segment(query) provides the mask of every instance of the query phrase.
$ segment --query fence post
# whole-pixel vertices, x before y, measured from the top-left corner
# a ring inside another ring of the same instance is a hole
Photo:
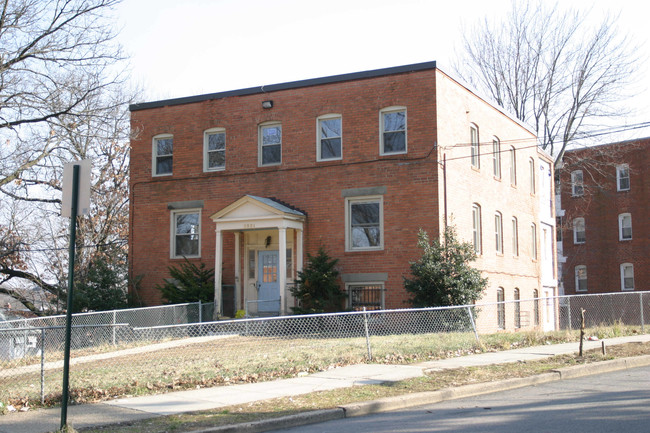
[[[198,319],[199,323],[202,323],[202,303],[200,299],[198,302]]]
[[[470,306],[468,306],[467,309],[472,326],[477,344],[478,345],[480,346],[480,341],[475,322],[472,311]]]
[[[366,307],[363,307],[363,312],[364,322],[366,341],[368,357],[368,360],[372,360],[372,354],[370,342],[369,337],[369,333],[367,315]]]
[[[645,333],[644,324],[644,314],[643,297],[643,293],[639,293],[640,316],[641,320],[641,330],[643,334]]]
[[[45,395],[45,390],[44,386],[45,376],[45,350],[44,352],[45,346],[44,342],[45,340],[45,330],[43,327],[41,330],[41,396],[41,404],[44,405]]]
[[[571,309],[570,302],[571,298],[570,296],[566,298],[567,302],[568,321],[568,326],[570,332],[572,329],[572,324]]]

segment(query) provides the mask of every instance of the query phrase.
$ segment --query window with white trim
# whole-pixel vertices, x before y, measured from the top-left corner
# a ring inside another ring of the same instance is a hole
[[[389,107],[380,111],[380,154],[383,155],[407,153],[407,112],[405,107]]]
[[[379,250],[383,249],[383,196],[371,196],[367,197],[346,198],[346,251]]]
[[[503,254],[503,229],[502,214],[498,211],[495,215],[495,247],[497,254]]]
[[[632,218],[630,213],[623,213],[618,216],[619,236],[619,240],[623,241],[632,239]]]
[[[634,281],[634,271],[633,264],[629,263],[625,263],[620,265],[621,285],[621,290],[625,291],[629,291],[634,290],[635,286]]]
[[[540,324],[540,312],[539,297],[539,293],[537,289],[533,289],[533,307],[534,325],[537,326]]]
[[[365,309],[369,311],[374,310],[380,310],[384,308],[384,287],[383,283],[348,283],[346,286],[346,290],[348,294],[349,308],[354,311],[363,311]]]
[[[480,148],[478,127],[473,124],[470,127],[470,135],[471,157],[471,165],[475,168],[480,168]]]
[[[153,137],[152,150],[153,160],[152,162],[153,166],[152,170],[154,176],[158,176],[171,175],[173,168],[173,136],[170,134],[161,134]]]
[[[278,165],[282,163],[282,125],[277,122],[270,122],[259,125],[259,158],[258,162],[259,166]]]
[[[518,221],[516,217],[512,217],[512,248],[513,256],[517,257],[518,255],[519,257],[518,240]]]
[[[582,170],[576,170],[571,173],[571,180],[572,196],[576,197],[584,195],[584,183],[583,174]]]
[[[341,115],[335,114],[320,116],[317,120],[317,161],[338,160],[342,159],[342,119]]]
[[[501,179],[501,159],[500,142],[497,137],[493,137],[493,150],[492,148],[493,154],[493,174],[496,179]]]
[[[497,311],[498,329],[505,329],[506,324],[505,321],[505,293],[503,288],[499,287],[497,290]]]
[[[204,131],[204,171],[217,171],[225,169],[226,159],[226,135],[225,128],[214,128]]]
[[[472,207],[472,238],[474,249],[477,255],[480,255],[482,251],[481,231],[481,208],[479,204],[474,203]]]
[[[517,178],[516,171],[517,173],[516,162],[516,150],[514,146],[512,146],[509,151],[510,157],[510,181],[512,186],[516,186],[517,184]]]
[[[171,212],[171,258],[187,258],[200,257],[200,217],[201,213],[200,210],[184,210]]]
[[[536,166],[535,162],[533,158],[529,158],[529,164],[530,184],[529,183],[530,190],[530,194],[535,194],[536,192]]]
[[[584,265],[580,265],[575,267],[575,292],[585,292],[588,290],[587,281],[587,267]]]
[[[575,218],[573,221],[573,236],[574,244],[582,244],[586,242],[586,238],[585,219],[583,218]]]
[[[616,166],[617,182],[617,191],[626,191],[630,190],[630,181],[629,168],[628,164],[621,164]]]
[[[533,223],[531,225],[531,258],[535,261],[538,257],[537,236],[536,225],[537,224]]]
[[[520,291],[517,287],[514,290],[514,324],[515,328],[521,328],[521,308],[520,295]]]

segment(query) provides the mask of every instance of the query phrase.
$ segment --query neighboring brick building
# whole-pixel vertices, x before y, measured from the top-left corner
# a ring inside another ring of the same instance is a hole
[[[154,286],[168,276],[167,267],[181,262],[183,256],[216,267],[216,281],[235,287],[233,301],[221,302],[224,313],[246,308],[274,314],[290,312],[293,301],[287,289],[307,256],[323,246],[330,256],[337,258],[343,286],[350,294],[350,308],[408,308],[402,277],[409,274],[409,263],[421,255],[416,243],[420,227],[437,237],[446,221],[456,225],[461,238],[475,242],[481,255],[475,265],[490,279],[485,301],[522,299],[555,294],[554,275],[544,290],[541,260],[554,254],[553,237],[540,248],[542,213],[552,215],[552,204],[539,189],[546,188],[552,198],[552,183],[544,180],[553,173],[550,159],[535,146],[535,135],[513,118],[484,100],[431,63],[412,65],[178,99],[131,105],[132,127],[131,174],[130,273],[142,277],[139,296],[147,305],[160,303],[160,295]],[[538,317],[520,323],[508,319],[505,327],[536,325]],[[545,319],[553,323],[552,311]]]
[[[565,294],[597,293],[650,290],[650,179],[650,138],[634,140],[591,147],[567,152],[560,179],[561,185],[561,209],[559,213],[561,231],[557,239],[561,241],[560,257],[562,279]]]

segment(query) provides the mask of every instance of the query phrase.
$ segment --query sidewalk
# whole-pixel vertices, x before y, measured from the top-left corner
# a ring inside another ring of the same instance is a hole
[[[344,367],[301,377],[267,382],[190,390],[150,396],[118,399],[102,403],[69,406],[68,420],[74,427],[79,428],[133,421],[178,413],[212,409],[256,401],[361,385],[391,382],[422,376],[425,371],[436,371],[454,368],[537,360],[557,355],[578,352],[578,342],[539,346],[496,352],[492,352],[408,365],[361,364]],[[55,431],[60,423],[60,408],[7,414],[0,417],[0,433],[45,433]],[[650,342],[650,334],[603,340],[607,346],[632,342]],[[601,348],[602,341],[585,341],[584,350]],[[496,390],[493,384],[489,390]]]

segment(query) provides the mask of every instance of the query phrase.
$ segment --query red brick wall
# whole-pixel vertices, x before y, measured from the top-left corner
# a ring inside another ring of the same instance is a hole
[[[565,211],[563,230],[563,253],[567,258],[563,268],[563,279],[566,294],[575,294],[575,266],[583,265],[587,267],[588,293],[621,292],[620,265],[625,262],[634,264],[635,290],[650,290],[650,180],[650,173],[647,168],[650,163],[650,137],[639,140],[600,146],[567,152],[565,167],[561,173],[562,207]],[[631,213],[633,240],[619,241],[618,215],[622,213]],[[630,191],[617,191],[616,176],[616,165],[627,163],[630,169]],[[584,171],[584,197],[571,197],[571,171],[580,169]],[[585,220],[586,243],[574,245],[572,220],[582,216]]]
[[[243,96],[236,96],[202,102],[132,111],[132,129],[138,135],[132,140],[131,163],[131,201],[130,264],[132,276],[142,276],[140,297],[147,304],[160,303],[160,297],[154,286],[168,276],[167,267],[180,261],[170,259],[170,213],[166,204],[174,201],[203,200],[200,260],[213,268],[215,242],[214,225],[209,216],[247,194],[276,198],[300,209],[308,214],[304,236],[306,253],[314,253],[323,245],[331,256],[338,258],[341,273],[388,273],[386,307],[405,307],[406,295],[403,290],[402,275],[408,272],[408,261],[417,258],[416,235],[420,227],[437,234],[438,224],[437,165],[433,148],[436,138],[434,70]],[[384,250],[368,252],[345,252],[344,199],[341,194],[342,189],[384,186]],[[407,106],[408,154],[379,157],[379,110],[390,106]],[[316,162],[316,117],[331,113],[342,114],[343,156],[342,161]],[[282,165],[258,168],[258,124],[271,120],[282,122]],[[219,172],[203,173],[203,131],[214,127],[226,127],[226,170]],[[173,176],[152,177],[152,137],[162,133],[174,134]],[[224,283],[233,283],[234,274],[233,251],[234,235],[227,233],[224,237]],[[273,100],[274,108],[265,110],[261,106],[262,100]]]

